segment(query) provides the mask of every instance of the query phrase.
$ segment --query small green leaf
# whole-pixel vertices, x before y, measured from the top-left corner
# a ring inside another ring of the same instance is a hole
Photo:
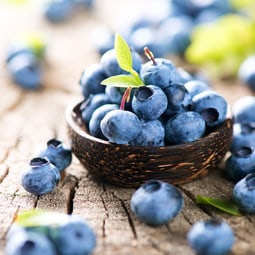
[[[105,85],[117,87],[125,87],[123,88],[132,87],[138,87],[143,85],[144,84],[140,81],[142,80],[137,79],[137,77],[130,75],[115,75],[117,76],[112,76],[108,78],[107,78],[100,83],[103,85]]]
[[[210,205],[220,210],[235,216],[240,216],[241,214],[241,213],[237,205],[230,201],[223,200],[219,199],[212,198],[200,195],[199,194],[196,198],[196,202],[201,204],[205,204]]]
[[[14,223],[24,227],[34,227],[43,226],[56,225],[61,224],[66,221],[68,216],[67,215],[62,213],[49,211],[40,210],[32,209],[34,210],[29,210],[18,213],[16,216]]]
[[[131,51],[128,45],[125,40],[121,37],[121,35],[117,33],[115,37],[115,41],[114,46],[116,52],[116,56],[119,66],[124,70],[128,72],[131,72],[132,70],[132,56]]]

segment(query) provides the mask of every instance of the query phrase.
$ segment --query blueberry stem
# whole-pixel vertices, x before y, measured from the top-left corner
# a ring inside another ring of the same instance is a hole
[[[132,88],[130,87],[126,88],[126,89],[122,97],[121,103],[120,105],[120,109],[123,110],[124,110],[125,106],[125,102],[128,102],[130,100],[130,96]]]
[[[148,47],[144,47],[144,52],[147,58],[152,61],[153,65],[157,65],[157,64],[154,57],[153,53],[150,51]]]

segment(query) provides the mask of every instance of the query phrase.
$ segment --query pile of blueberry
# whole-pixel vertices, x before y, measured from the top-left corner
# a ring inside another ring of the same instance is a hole
[[[116,50],[113,48],[104,53],[101,58],[100,63],[89,66],[81,75],[80,82],[82,93],[84,100],[80,107],[82,120],[87,127],[91,135],[108,141],[112,143],[145,146],[159,146],[179,144],[194,141],[204,136],[211,130],[225,121],[227,114],[228,104],[224,97],[212,89],[210,85],[206,82],[193,76],[182,68],[177,68],[172,61],[166,58],[155,58],[147,48],[146,52],[150,60],[146,61],[135,51],[131,49],[132,61],[133,70],[138,74],[141,85],[132,89],[128,88],[118,87],[118,81],[116,81],[116,86],[103,86],[102,83],[107,77],[117,76],[126,79],[130,79],[126,71],[120,68],[119,62],[116,56]]]
[[[44,15],[46,19],[50,22],[54,23],[58,23],[63,22],[68,20],[74,15],[76,11],[81,9],[82,8],[87,9],[87,10],[91,9],[95,1],[91,0],[50,0],[46,2],[44,9]]]
[[[62,174],[67,167],[71,164],[72,158],[72,154],[71,149],[64,144],[59,140],[54,138],[49,140],[46,144],[41,146],[35,154],[36,154],[25,168],[22,173],[22,184],[23,188],[32,194],[37,195],[43,195],[51,192],[58,184],[60,180]]]
[[[5,255],[78,255],[76,254],[84,255],[88,255],[92,253],[96,246],[96,236],[94,232],[88,224],[77,216],[54,212],[42,211],[37,212],[35,209],[35,211],[23,212],[26,218],[17,223],[15,221],[10,229],[7,236],[7,241],[5,251]]]
[[[255,202],[254,198],[255,194],[255,126],[255,119],[254,115],[255,107],[255,96],[244,96],[236,101],[233,105],[232,110],[233,108],[234,121],[235,119],[234,128],[232,142],[230,150],[230,154],[226,160],[225,164],[225,168],[228,178],[235,183],[233,194],[233,199],[243,212],[251,214],[255,214]]]

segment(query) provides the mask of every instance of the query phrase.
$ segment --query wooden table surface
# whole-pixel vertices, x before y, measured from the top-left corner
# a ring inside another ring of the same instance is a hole
[[[99,57],[94,47],[92,36],[96,28],[105,25],[115,27],[116,24],[121,25],[133,10],[143,6],[145,1],[134,1],[101,0],[96,2],[94,10],[90,12],[82,11],[68,22],[57,25],[49,24],[43,17],[39,2],[31,1],[26,7],[14,7],[3,1],[0,2],[0,57],[1,61],[0,78],[1,95],[0,100],[0,254],[4,254],[5,236],[13,220],[14,214],[23,209],[37,208],[51,210],[79,215],[89,223],[97,235],[97,246],[93,254],[118,255],[138,254],[157,255],[190,255],[195,254],[187,244],[186,235],[192,224],[202,219],[206,219],[212,216],[223,218],[228,222],[235,232],[236,241],[231,253],[237,255],[255,254],[254,242],[255,230],[255,216],[245,216],[237,217],[229,215],[212,208],[196,204],[195,197],[200,194],[228,200],[231,196],[233,184],[223,178],[221,172],[216,169],[212,169],[208,176],[190,183],[179,186],[185,197],[185,206],[182,212],[172,221],[167,224],[157,228],[147,226],[135,218],[130,209],[130,198],[135,189],[126,189],[95,183],[90,177],[75,157],[66,171],[66,177],[52,193],[40,197],[34,196],[24,190],[20,182],[20,175],[22,170],[32,157],[35,150],[39,145],[54,137],[69,143],[66,130],[65,115],[65,109],[71,102],[81,100],[81,92],[78,83],[82,70],[88,66],[99,61]],[[20,88],[11,81],[4,64],[5,54],[9,44],[17,39],[20,34],[34,30],[43,32],[47,39],[46,62],[44,66],[44,76],[43,87],[38,91],[27,91]],[[214,81],[213,86],[226,97],[230,104],[242,96],[252,93],[236,80],[222,82]]]

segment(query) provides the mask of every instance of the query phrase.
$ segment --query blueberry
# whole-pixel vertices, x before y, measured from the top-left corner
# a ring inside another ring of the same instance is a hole
[[[74,9],[74,2],[71,0],[51,0],[46,3],[44,10],[44,15],[47,20],[53,23],[56,23],[65,21],[69,19],[73,13]]]
[[[211,87],[206,83],[202,81],[198,80],[191,80],[187,82],[184,85],[187,90],[192,98],[196,95],[204,91],[211,90]]]
[[[233,189],[233,199],[239,208],[239,209],[245,213],[251,214],[255,214],[255,202],[254,198],[255,194],[255,173],[250,173],[236,183]]]
[[[155,58],[152,62],[152,60],[147,62],[142,65],[140,72],[141,79],[142,79],[145,85],[155,85],[161,88],[163,88],[167,87],[172,84],[173,81],[176,80],[177,72],[176,73],[176,68],[172,61],[168,59],[162,58]]]
[[[46,157],[50,162],[51,163],[57,167],[60,172],[64,170],[71,164],[72,158],[72,153],[70,148],[66,146],[63,142],[55,138],[48,140],[46,146],[43,146],[40,150],[40,152],[38,148],[38,152],[37,156],[40,157]]]
[[[250,173],[255,172],[255,154],[254,147],[248,146],[242,146],[228,157],[225,163],[225,168],[228,175],[234,182],[236,182],[240,180]]]
[[[122,74],[126,74],[127,72],[120,68],[120,67],[117,60],[116,55],[115,49],[111,49],[104,53],[101,58],[101,64],[103,68],[103,69],[107,76],[112,76]],[[142,64],[142,60],[141,58],[136,51],[132,50],[131,49],[132,59],[132,66],[135,71],[139,72]]]
[[[41,86],[42,82],[42,72],[41,67],[36,56],[29,51],[25,52],[23,52],[11,57],[8,62],[7,64],[7,68],[11,76],[11,77],[15,83],[26,89],[37,89]]]
[[[197,255],[223,255],[228,254],[232,247],[234,243],[235,239],[234,234],[232,228],[228,224],[228,223],[220,219],[211,218],[207,220],[202,220],[194,224],[189,231],[187,235],[187,239],[190,246],[195,250]]]
[[[133,140],[130,141],[131,146],[132,145],[141,146],[163,146],[165,145],[164,140],[165,134],[165,130],[163,125],[160,120],[155,120],[143,121],[142,119],[141,124],[141,131],[137,137]]]
[[[137,52],[142,56],[144,53],[144,47],[148,47],[153,53],[154,56],[158,58],[165,56],[167,49],[163,42],[155,36],[157,30],[154,27],[150,26],[149,27],[145,27],[137,28],[130,36],[130,44],[135,50]]]
[[[32,55],[34,54],[32,50],[25,45],[21,44],[13,44],[8,50],[6,56],[7,54],[6,59],[6,60],[7,65],[9,61],[19,55],[28,54]]]
[[[204,91],[200,93],[193,97],[192,102],[192,110],[196,112],[200,113],[206,122],[207,127],[214,127],[224,122],[226,119],[228,108],[228,104],[224,97],[215,91],[210,90],[208,91]]]
[[[145,120],[151,120],[159,118],[165,111],[167,107],[167,98],[165,94],[162,89],[156,86],[152,85],[147,85],[149,86],[142,86],[140,87],[136,90],[132,100],[132,107],[133,111],[137,114],[139,118],[141,118]]]
[[[232,109],[234,117],[235,122],[241,123],[254,122],[255,122],[255,114],[254,116],[255,108],[255,97],[253,96],[244,96],[236,100],[232,106]]]
[[[111,110],[113,111],[108,112],[102,120],[100,124],[101,130],[105,137],[107,137],[110,142],[118,144],[127,144],[132,140],[136,138],[136,136],[140,133],[141,129],[141,123],[137,115],[129,111],[123,110]]]
[[[247,57],[243,62],[239,68],[238,75],[239,79],[243,82],[253,91],[255,91],[255,55],[250,55],[252,56]]]
[[[25,190],[26,190],[32,194],[37,195],[43,195],[47,193],[50,193],[57,185],[60,179],[60,173],[58,169],[45,158],[36,157],[32,159],[31,159],[28,166],[25,168],[22,174],[22,184]]]
[[[94,4],[94,0],[72,0],[77,6],[78,7],[80,6],[86,8],[86,9],[90,9],[92,8]]]
[[[246,123],[244,122],[242,123],[234,123],[233,128],[233,134],[230,148],[230,152],[234,153],[240,149],[242,147],[254,147],[255,145],[255,123],[253,122]]]
[[[187,111],[189,112],[181,112],[175,115],[167,121],[166,125],[165,126],[166,133],[165,138],[167,144],[178,144],[190,142],[194,141],[200,138],[204,135],[206,129],[206,125],[204,120],[201,115],[197,113],[192,111]]]
[[[89,131],[92,136],[102,139],[107,140],[107,139],[103,134],[100,125],[101,121],[108,112],[119,109],[119,106],[116,104],[106,104],[97,108],[93,113],[89,122]]]
[[[178,67],[177,69],[176,67],[176,74],[172,82],[173,83],[181,84],[185,84],[185,83],[194,79],[192,75],[187,71],[182,68]]]
[[[93,95],[91,94],[88,99],[87,99],[82,103],[80,107],[82,119],[84,123],[88,126],[89,124],[89,122],[94,111],[99,107],[105,104],[111,103],[110,99],[108,97],[105,93],[101,93]]]
[[[88,255],[92,253],[96,246],[96,236],[94,232],[91,228],[87,223],[72,215],[70,215],[69,220],[64,223],[54,227],[51,233],[50,237],[56,248],[59,255]]]
[[[157,180],[150,180],[144,184],[139,187],[133,194],[131,198],[131,209],[136,217],[145,223],[149,225],[156,226],[162,225],[167,223],[173,219],[179,214],[182,209],[184,204],[184,200],[181,192],[174,186],[168,183]]]
[[[107,95],[111,102],[116,104],[120,104],[123,96],[123,94],[125,90],[125,87],[124,89],[119,87],[110,86],[106,86],[105,90],[105,94]]]
[[[191,97],[188,91],[183,85],[174,83],[163,90],[167,96],[168,102],[167,108],[164,114],[166,116],[171,117],[177,113],[183,111],[189,110],[190,107],[192,102]]]
[[[20,230],[11,235],[11,237],[7,239],[7,241],[5,249],[5,254],[8,255],[55,255],[56,253],[55,247],[53,245],[47,237],[43,235],[36,233],[32,232],[28,232],[24,230]]]
[[[161,23],[158,29],[157,36],[161,38],[161,39],[166,45],[168,54],[183,55],[185,51],[189,45],[191,40],[191,32],[193,28],[193,23],[192,18],[186,15],[180,15],[176,16],[170,16]]]
[[[85,100],[92,94],[94,95],[95,94],[104,93],[105,91],[105,86],[100,83],[107,77],[104,71],[103,70],[101,65],[97,64],[92,64],[86,69],[85,69],[81,75],[79,83],[81,87],[82,91],[82,94]]]

